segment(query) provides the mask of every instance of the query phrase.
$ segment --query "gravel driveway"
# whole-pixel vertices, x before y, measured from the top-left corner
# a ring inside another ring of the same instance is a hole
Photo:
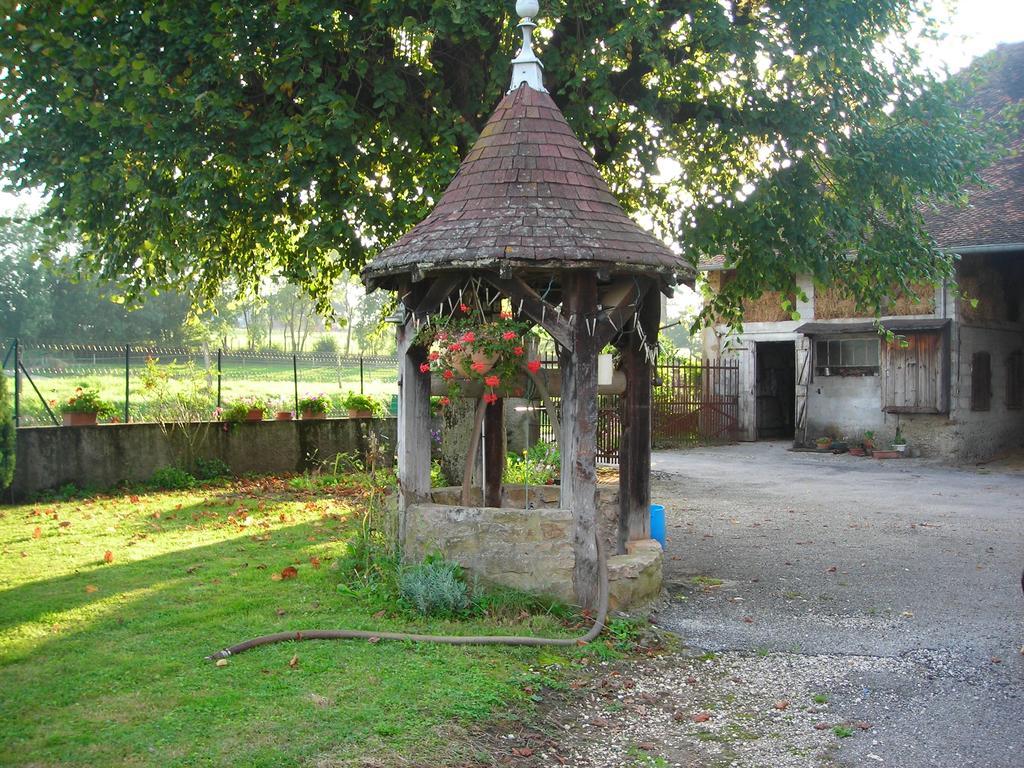
[[[561,717],[560,761],[579,766],[861,766],[1021,768],[1024,764],[1024,605],[1020,582],[1024,555],[1024,471],[1009,466],[956,469],[915,460],[884,461],[840,455],[791,452],[778,442],[655,453],[654,500],[668,507],[667,601],[653,618],[657,625],[680,635],[689,648],[684,653],[610,670],[580,695],[578,710]]]

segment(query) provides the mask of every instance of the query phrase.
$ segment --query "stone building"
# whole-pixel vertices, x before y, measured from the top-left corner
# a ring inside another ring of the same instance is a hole
[[[958,255],[954,284],[920,287],[916,296],[895,297],[880,322],[901,337],[901,343],[889,344],[876,332],[871,318],[857,316],[853,303],[834,287],[815,286],[808,275],[797,279],[808,300],[798,301],[796,321],[782,310],[780,296],[767,294],[746,306],[743,334],[731,335],[724,326],[704,330],[704,354],[710,358],[736,356],[740,362],[740,436],[745,440],[792,438],[796,444],[807,444],[824,435],[858,441],[870,429],[878,442],[888,443],[899,427],[913,454],[963,461],[983,459],[1024,444],[1024,366],[1021,361],[1024,336],[1024,134],[1019,134],[1010,147],[1015,152],[983,172],[984,185],[971,191],[969,207],[937,211],[928,215],[928,227],[940,246]],[[1004,45],[992,53],[986,83],[975,92],[974,103],[989,112],[1024,98],[1024,44]],[[713,291],[729,280],[732,273],[720,260],[700,265]]]

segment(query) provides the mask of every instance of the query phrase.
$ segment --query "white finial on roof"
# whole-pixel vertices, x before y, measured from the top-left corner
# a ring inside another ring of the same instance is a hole
[[[520,18],[519,28],[522,30],[523,40],[522,46],[517,56],[512,60],[513,68],[510,92],[525,84],[537,91],[546,92],[542,80],[543,66],[533,50],[532,34],[536,24],[533,20],[539,12],[539,5],[538,0],[516,0],[516,11]]]

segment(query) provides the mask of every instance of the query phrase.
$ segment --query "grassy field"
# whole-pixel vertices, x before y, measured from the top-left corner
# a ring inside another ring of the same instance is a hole
[[[98,388],[103,398],[113,403],[119,414],[123,414],[125,398],[125,363],[123,354],[102,349],[95,352],[29,351],[25,357],[28,370],[43,399],[59,402],[70,395],[78,384],[83,382]],[[387,358],[369,358],[364,360],[361,376],[358,358],[343,359],[340,365],[329,357],[304,356],[297,360],[298,395],[325,393],[338,403],[349,392],[362,392],[386,401],[397,392],[397,363]],[[227,405],[232,399],[247,396],[279,399],[288,411],[294,409],[296,371],[290,356],[256,356],[225,354],[222,359],[221,378],[221,403]],[[130,416],[133,421],[151,420],[150,395],[143,387],[142,374],[146,364],[146,353],[131,354],[128,377]],[[209,371],[207,378],[215,405],[216,379],[216,356],[206,359],[198,355],[191,358],[167,352],[154,355],[161,365],[168,366],[180,376],[184,361],[191,359],[199,371]],[[23,425],[51,423],[40,400],[27,380],[23,379],[21,410]]]
[[[340,766],[371,754],[384,765],[443,765],[473,757],[450,733],[451,725],[478,722],[527,700],[522,687],[537,684],[537,668],[568,659],[533,649],[466,648],[362,641],[289,643],[252,650],[217,668],[203,656],[253,635],[306,628],[377,628],[461,634],[510,633],[564,634],[572,630],[552,615],[478,613],[460,622],[427,620],[402,607],[387,582],[359,579],[331,566],[359,529],[366,504],[366,488],[357,477],[327,489],[276,479],[236,481],[183,492],[131,492],[0,508],[0,764],[23,766]],[[298,572],[294,578],[280,578],[289,565]]]

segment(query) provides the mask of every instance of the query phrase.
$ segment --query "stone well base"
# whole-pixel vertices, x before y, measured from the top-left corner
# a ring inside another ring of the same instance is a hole
[[[548,596],[570,604],[574,602],[572,579],[574,556],[572,545],[572,520],[570,511],[555,507],[524,509],[514,508],[465,507],[453,504],[418,504],[407,507],[404,527],[403,556],[408,562],[418,562],[432,554],[438,554],[461,565],[470,577],[483,583],[504,586],[535,594]],[[656,597],[661,590],[663,559],[661,547],[655,540],[631,542],[629,553],[608,557],[610,608],[620,610],[647,602]]]

